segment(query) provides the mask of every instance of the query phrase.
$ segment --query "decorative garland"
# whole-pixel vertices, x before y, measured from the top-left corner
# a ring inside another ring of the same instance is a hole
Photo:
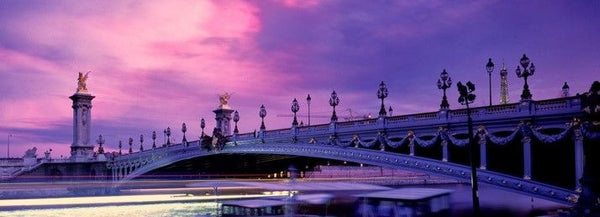
[[[434,137],[428,140],[424,140],[419,138],[420,137],[414,136],[415,143],[416,142],[419,146],[424,147],[428,147],[433,145],[437,143],[440,138],[440,133],[438,132]]]
[[[450,135],[446,134],[450,142],[455,145],[460,147],[464,147],[468,144],[469,140],[468,138],[466,139],[458,139],[453,136],[456,134]]]
[[[498,137],[496,136],[492,133],[487,132],[487,130],[485,130],[484,136],[485,134],[492,144],[503,146],[506,145],[515,139],[516,136],[521,132],[520,127],[515,128],[513,131],[509,136],[503,137]]]
[[[600,132],[593,132],[589,131],[589,127],[587,125],[586,127],[582,127],[582,132],[585,137],[591,140],[600,140]]]
[[[436,145],[440,141],[445,141],[450,143],[459,147],[465,147],[468,143],[470,139],[459,139],[454,136],[457,134],[448,134],[446,130],[441,129],[431,138],[426,140],[422,139],[415,135],[413,131],[408,131],[407,135],[399,141],[395,142],[383,132],[378,133],[377,137],[363,140],[356,134],[350,141],[340,141],[337,135],[331,135],[326,143],[320,141],[320,144],[344,147],[351,147],[349,146],[371,148],[379,142],[382,149],[386,147],[397,148],[401,147],[408,142],[408,144],[414,146],[415,143],[422,147],[430,147]],[[561,132],[557,134],[543,134],[540,129],[534,129],[528,124],[521,123],[508,136],[504,137],[496,136],[492,133],[488,132],[484,127],[480,127],[476,136],[481,139],[485,138],[492,144],[502,146],[506,145],[515,140],[518,135],[528,135],[533,137],[545,144],[554,143],[567,138],[573,131],[576,127],[572,124],[570,125]],[[586,138],[593,140],[600,140],[600,132],[594,132],[590,131],[588,126],[582,126],[581,131]],[[311,139],[310,144],[315,144],[317,140]],[[398,139],[399,137],[394,137]]]
[[[369,148],[373,147],[378,140],[378,138],[374,138],[372,141],[368,142],[362,141],[358,135],[355,135],[352,141],[355,145],[355,147],[361,146],[364,147]],[[378,136],[379,138],[379,135]]]
[[[387,137],[384,138],[384,141],[386,145],[392,148],[397,148],[402,146],[409,138],[408,136],[405,137],[400,140],[401,141],[395,142],[391,141],[391,139]]]
[[[534,136],[540,141],[546,144],[553,143],[554,143],[567,137],[571,131],[572,128],[569,126],[568,128],[564,129],[564,131],[558,134],[552,135],[546,135],[542,133],[538,130],[532,129],[531,131]]]

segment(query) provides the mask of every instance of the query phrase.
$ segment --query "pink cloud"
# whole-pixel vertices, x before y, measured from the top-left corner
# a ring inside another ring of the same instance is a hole
[[[286,7],[299,8],[309,8],[317,6],[322,3],[322,1],[316,0],[279,0],[276,2],[283,3]]]

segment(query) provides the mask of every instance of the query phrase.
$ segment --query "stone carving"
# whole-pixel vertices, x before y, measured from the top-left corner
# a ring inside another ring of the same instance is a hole
[[[219,96],[220,105],[219,108],[230,108],[228,104],[228,102],[232,94],[225,92],[224,94],[220,95]]]
[[[86,82],[88,78],[88,76],[90,72],[87,72],[84,76],[82,72],[79,72],[78,81],[77,93],[87,93],[88,91],[86,86]]]
[[[36,147],[32,147],[34,148],[28,149],[25,153],[24,158],[35,158],[37,157],[36,150],[37,152],[37,148]]]

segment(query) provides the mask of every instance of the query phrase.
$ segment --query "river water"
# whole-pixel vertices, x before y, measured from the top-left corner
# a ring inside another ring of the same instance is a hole
[[[7,210],[11,207],[0,207],[0,216],[13,217],[31,217],[40,216],[49,217],[80,216],[97,217],[112,216],[125,217],[160,216],[180,216],[184,217],[210,213],[214,215],[216,206],[215,202],[191,202],[155,202],[147,204],[125,205],[109,205],[85,207],[39,208],[31,208],[12,210]],[[563,205],[510,192],[500,190],[490,186],[482,185],[480,191],[480,199],[483,216],[537,216],[545,214],[549,211],[567,207]],[[451,210],[449,216],[469,216],[471,211],[471,190],[469,185],[461,184],[453,184],[451,185],[437,185],[417,186],[420,187],[425,187],[451,189],[455,191],[451,195]],[[354,216],[354,211],[348,210],[346,214],[336,216]],[[111,196],[97,197],[99,199],[108,200],[112,199]],[[94,200],[94,197],[86,197],[86,200]],[[115,200],[120,196],[114,196]]]

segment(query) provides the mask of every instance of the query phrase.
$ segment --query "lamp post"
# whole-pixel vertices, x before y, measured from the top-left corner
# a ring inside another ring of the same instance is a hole
[[[440,109],[443,110],[447,109],[449,108],[449,104],[447,100],[446,91],[446,89],[450,88],[452,83],[451,77],[449,77],[449,75],[446,70],[447,69],[443,69],[442,73],[440,75],[440,79],[438,79],[437,84],[438,89],[444,90],[443,91],[443,96],[442,101],[440,105]]]
[[[306,97],[308,112],[308,126],[310,126],[310,106],[312,98],[311,98],[310,94],[308,94],[307,99]]]
[[[529,76],[533,76],[535,71],[535,67],[533,63],[531,63],[531,66],[529,66],[530,60],[524,53],[522,57],[520,60],[520,64],[523,68],[523,72],[519,66],[518,65],[516,70],[516,74],[519,78],[523,77],[524,79],[524,84],[523,91],[521,95],[521,100],[529,100],[533,99],[528,86],[527,79]]]
[[[98,154],[102,154],[104,153],[103,144],[105,143],[105,139],[103,139],[102,135],[99,135],[98,139],[96,141],[99,145],[98,150]]]
[[[204,136],[205,120],[204,118],[201,118],[201,124],[200,122],[201,130],[201,136]]]
[[[130,137],[128,141],[129,143],[129,152],[127,153],[131,154],[133,152],[132,149],[133,139]]]
[[[259,113],[259,115],[261,119],[261,123],[260,130],[263,131],[266,129],[264,122],[264,118],[266,117],[267,113],[266,109],[264,105],[261,105]]]
[[[187,131],[187,127],[185,123],[182,123],[182,128],[181,130],[183,134],[182,145],[185,145],[187,148],[187,142],[186,135],[185,135]]]
[[[156,133],[157,132],[153,131],[152,136],[153,144],[152,149],[155,149],[156,147],[155,141],[156,139]]]
[[[170,145],[170,139],[171,131],[169,126],[166,130],[167,140],[167,146]]]
[[[336,114],[335,106],[339,105],[339,101],[340,101],[338,97],[336,92],[334,91],[333,91],[329,100],[329,105],[333,107],[333,110],[331,120],[333,122],[337,122],[338,118]]]
[[[119,150],[119,155],[122,155],[122,142],[123,141],[119,140],[119,146],[118,144]]]
[[[474,216],[479,216],[479,202],[478,193],[477,174],[475,162],[475,146],[473,143],[473,126],[471,115],[471,111],[469,105],[471,103],[475,100],[476,96],[473,92],[475,89],[475,85],[469,81],[466,84],[466,86],[459,82],[457,84],[458,91],[460,95],[457,101],[461,104],[466,105],[467,111],[468,136],[469,152],[471,171],[472,198]]]
[[[234,130],[234,134],[238,134],[239,132],[237,125],[238,122],[240,118],[239,116],[239,112],[236,110],[234,113],[233,120],[235,124]]]
[[[379,113],[379,116],[382,117],[386,116],[387,113],[386,112],[384,104],[384,100],[388,95],[388,90],[386,86],[383,81],[382,81],[379,86],[379,88],[377,94],[378,98],[381,99],[381,105]]]
[[[389,106],[389,111],[388,109],[389,116],[393,116],[393,110],[391,106]]]
[[[489,58],[488,63],[486,65],[486,69],[488,73],[489,79],[489,105],[492,106],[492,92],[491,79],[491,75],[494,69],[494,63],[493,63],[491,58]]]
[[[294,118],[292,124],[293,126],[297,126],[298,124],[296,114],[299,110],[299,106],[298,102],[295,97],[294,100],[292,102],[291,110],[294,114]]]
[[[144,142],[143,134],[140,134],[140,152],[143,152],[144,151],[143,146],[143,140]]]

